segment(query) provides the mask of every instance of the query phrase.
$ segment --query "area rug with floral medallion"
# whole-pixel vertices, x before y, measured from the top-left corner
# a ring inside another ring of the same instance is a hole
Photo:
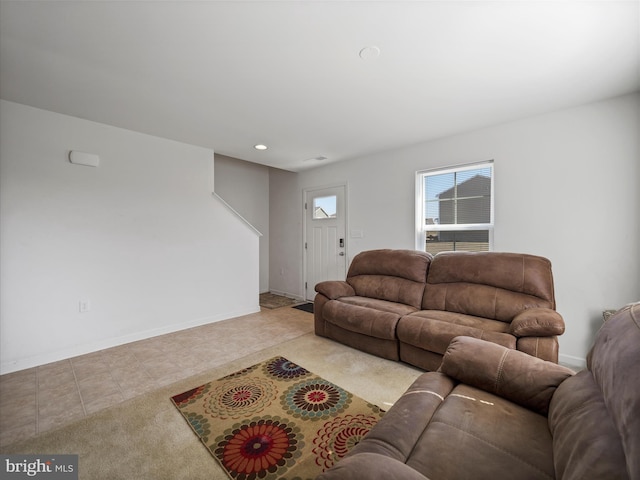
[[[172,397],[172,401],[209,451],[231,478],[241,480],[268,479],[312,479],[333,465],[365,436],[382,416],[384,411],[283,357],[275,357],[268,360]]]

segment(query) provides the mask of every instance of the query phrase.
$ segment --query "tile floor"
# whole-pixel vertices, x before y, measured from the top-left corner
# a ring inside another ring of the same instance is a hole
[[[66,424],[126,400],[210,369],[259,350],[313,331],[313,315],[288,307],[270,310],[264,309],[258,313],[135,342],[85,355],[0,376],[0,447]]]

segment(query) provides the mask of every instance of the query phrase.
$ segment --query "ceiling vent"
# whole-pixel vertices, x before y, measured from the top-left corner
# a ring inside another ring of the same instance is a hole
[[[304,160],[305,161],[323,161],[327,160],[327,157],[323,156],[319,156],[311,158]]]

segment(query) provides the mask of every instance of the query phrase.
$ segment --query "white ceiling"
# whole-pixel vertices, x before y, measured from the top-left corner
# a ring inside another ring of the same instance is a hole
[[[218,153],[271,166],[296,171],[592,101],[640,90],[640,1],[208,1],[1,1],[0,6],[0,96],[4,99],[141,132],[211,148]],[[380,49],[378,58],[361,59],[358,52],[373,45]],[[262,153],[252,147],[261,142],[270,148]],[[322,163],[312,158],[327,157]]]

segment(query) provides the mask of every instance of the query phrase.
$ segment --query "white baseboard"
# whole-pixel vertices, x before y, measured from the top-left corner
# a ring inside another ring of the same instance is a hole
[[[286,292],[279,291],[275,290],[270,290],[270,293],[277,295],[283,296],[297,300],[301,301],[305,300],[303,296]]]
[[[586,359],[584,358],[569,355],[559,354],[559,364],[566,366],[575,370],[581,370],[586,368]]]
[[[0,374],[2,375],[19,371],[87,354],[133,342],[171,333],[254,313],[261,311],[258,304],[253,307],[197,319],[182,323],[169,325],[159,328],[134,333],[119,337],[107,339],[43,354],[0,363]]]

